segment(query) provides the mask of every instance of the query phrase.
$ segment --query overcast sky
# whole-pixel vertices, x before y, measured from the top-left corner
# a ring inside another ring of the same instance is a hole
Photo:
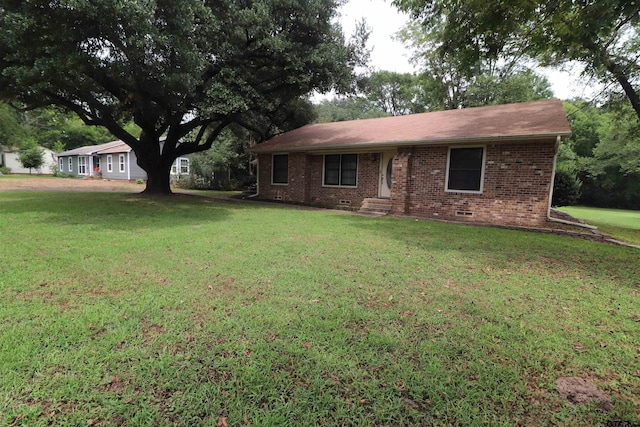
[[[409,62],[411,52],[406,49],[402,43],[393,39],[395,33],[399,31],[407,21],[407,16],[400,13],[391,4],[391,0],[349,0],[347,4],[339,9],[343,31],[348,39],[353,32],[356,23],[364,17],[372,31],[369,41],[369,47],[373,49],[371,55],[371,63],[376,70],[383,70],[399,72],[417,72]],[[545,69],[537,70],[546,76],[552,85],[552,89],[556,97],[564,99],[587,96],[585,85],[578,82],[577,77],[565,72]]]

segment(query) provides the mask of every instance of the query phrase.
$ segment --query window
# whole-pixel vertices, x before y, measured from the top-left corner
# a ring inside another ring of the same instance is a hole
[[[63,158],[58,158],[58,170],[61,172],[63,172],[63,167],[64,165]]]
[[[113,160],[112,155],[107,155],[107,172],[113,172]]]
[[[79,156],[78,159],[78,174],[81,175],[87,175],[87,157],[83,156]]]
[[[124,173],[125,171],[125,156],[124,154],[120,154],[119,157],[119,172]]]
[[[187,158],[181,158],[179,159],[180,163],[180,174],[189,174],[189,159]]]
[[[346,186],[355,187],[357,180],[357,154],[340,154],[336,155],[325,155],[324,162],[324,175],[323,184],[326,186]]]
[[[484,159],[484,147],[465,147],[463,148],[450,148],[449,153],[447,167],[447,180],[446,191],[477,192],[482,192],[483,185]]]
[[[272,164],[273,164],[272,179],[273,184],[288,184],[288,154],[281,154],[279,155],[273,155],[273,159]]]
[[[73,164],[72,157],[69,157],[68,160],[68,172],[72,172],[73,170]]]

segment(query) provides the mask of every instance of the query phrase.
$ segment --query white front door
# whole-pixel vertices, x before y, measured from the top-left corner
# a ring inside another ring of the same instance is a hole
[[[380,157],[381,161],[380,163],[379,198],[390,198],[391,194],[392,178],[392,168],[393,160],[395,153],[393,152],[389,152],[385,153],[382,153]]]

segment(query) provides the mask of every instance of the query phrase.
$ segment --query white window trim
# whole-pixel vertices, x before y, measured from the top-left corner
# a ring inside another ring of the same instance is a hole
[[[289,177],[290,167],[289,157],[290,157],[289,153],[274,153],[273,155],[272,153],[271,170],[271,185],[280,186],[286,186],[288,185],[290,180]],[[285,183],[278,182],[278,183],[274,182],[273,177],[274,179],[274,158],[276,155],[281,156],[286,155],[287,157],[287,182]]]
[[[58,170],[61,172],[63,172],[64,163],[64,159],[61,157],[59,157],[58,160]]]
[[[87,156],[78,156],[78,175],[82,175],[84,176],[88,175],[87,169],[89,168],[89,163],[87,160]],[[84,172],[81,171],[81,166],[85,167],[84,168]],[[81,159],[83,160],[83,164],[81,164]]]
[[[125,155],[123,154],[119,154],[118,160],[119,162],[119,173],[123,173],[126,171],[125,162]]]
[[[323,156],[322,179],[322,187],[333,188],[349,188],[353,189],[358,187],[359,166],[360,160],[360,155],[357,153],[337,153],[335,154],[327,154],[329,155],[338,155],[342,156],[344,154],[348,155],[351,154],[356,154],[356,182],[354,186],[348,185],[339,185],[325,184],[325,174],[326,168],[325,166],[327,153]],[[339,182],[341,181],[342,167],[342,162],[340,158],[340,169]]]
[[[189,158],[185,157],[181,157],[177,159],[178,165],[177,164],[179,174],[182,175],[189,175],[190,171],[190,165]],[[183,161],[186,161],[186,172],[182,172],[182,165]]]
[[[482,194],[484,189],[484,181],[486,161],[486,157],[487,149],[486,145],[470,145],[466,146],[457,146],[448,148],[447,157],[446,169],[445,184],[445,192],[452,193],[481,194]],[[480,189],[476,191],[477,190],[463,190],[449,189],[449,178],[450,158],[452,149],[462,149],[465,148],[483,148],[482,156],[482,160],[480,182]]]
[[[113,172],[113,156],[111,155],[107,155],[106,164],[107,162],[107,172]]]
[[[68,157],[68,163],[67,161],[68,168],[68,172],[72,172],[73,170],[73,161],[72,157]]]

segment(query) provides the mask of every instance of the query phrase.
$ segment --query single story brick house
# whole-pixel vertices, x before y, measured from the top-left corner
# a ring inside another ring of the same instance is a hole
[[[135,152],[126,144],[122,141],[114,141],[103,144],[81,147],[58,154],[58,171],[81,177],[99,176],[106,179],[123,180],[134,180],[141,179],[146,180],[147,176],[145,171],[138,166]],[[172,166],[171,172],[172,178],[177,178],[182,175],[188,175],[190,171],[189,157],[179,157]]]
[[[258,155],[258,194],[261,198],[330,206],[368,207],[400,215],[461,221],[529,226],[541,225],[546,222],[549,214],[557,149],[562,138],[570,135],[570,128],[561,101],[553,99],[532,102],[433,112],[401,116],[307,125],[275,137],[253,147],[252,151]]]

